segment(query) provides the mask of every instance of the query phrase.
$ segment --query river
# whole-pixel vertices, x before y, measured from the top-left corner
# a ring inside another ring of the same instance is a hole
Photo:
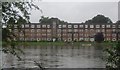
[[[12,67],[17,68],[36,68],[39,66],[35,64],[37,63],[39,64],[43,67],[48,68],[105,68],[105,62],[103,60],[104,53],[102,48],[93,46],[94,45],[88,46],[81,46],[67,45],[61,46],[50,45],[46,46],[20,46],[22,50],[23,50],[25,54],[18,54],[21,56],[22,60],[17,60],[19,59],[14,56],[10,54],[8,54],[2,53],[2,68],[14,68]]]

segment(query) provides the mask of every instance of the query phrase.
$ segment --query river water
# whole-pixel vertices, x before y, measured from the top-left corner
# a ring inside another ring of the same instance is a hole
[[[105,68],[105,62],[103,60],[104,52],[103,54],[103,49],[101,47],[97,47],[90,45],[92,46],[79,46],[69,45],[59,46],[51,45],[49,46],[26,46],[28,47],[24,46],[20,46],[22,50],[23,50],[25,54],[18,54],[21,56],[22,60],[17,60],[19,59],[14,56],[10,54],[6,54],[2,53],[2,68],[13,68],[11,67],[20,68],[36,68],[39,66],[35,64],[37,63],[46,68]]]

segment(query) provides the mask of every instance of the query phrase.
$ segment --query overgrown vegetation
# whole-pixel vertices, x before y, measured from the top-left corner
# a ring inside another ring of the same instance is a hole
[[[17,25],[18,31],[22,31],[21,29],[21,25],[23,24],[30,23],[29,18],[30,20],[30,14],[29,10],[35,9],[40,10],[38,6],[37,6],[31,2],[2,2],[2,26],[3,24],[2,29],[2,42],[3,40],[2,47],[2,51],[5,53],[10,53],[16,56],[20,59],[20,56],[16,53],[19,52],[17,51],[22,52],[18,46],[17,48],[17,43],[14,41],[19,41],[18,37],[14,32],[14,25]]]
[[[107,64],[106,66],[108,69],[113,68],[115,68],[120,69],[120,41],[119,41],[113,46],[111,46],[106,49],[105,52],[107,52],[107,56],[106,60]]]

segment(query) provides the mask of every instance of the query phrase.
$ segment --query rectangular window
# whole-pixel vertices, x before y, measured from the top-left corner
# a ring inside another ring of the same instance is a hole
[[[31,28],[34,28],[35,26],[36,25],[31,25]]]
[[[17,28],[17,25],[14,25],[14,28]]]
[[[25,27],[29,27],[28,23],[27,25],[26,23]]]
[[[96,25],[96,28],[100,28],[100,25]]]
[[[59,25],[59,28],[62,28],[62,25]]]
[[[47,28],[50,28],[50,25],[47,25]]]
[[[72,32],[72,29],[68,29],[68,32]]]
[[[90,28],[94,28],[94,25],[90,25]]]
[[[74,32],[78,32],[78,29],[74,29]]]
[[[63,28],[66,28],[66,25],[63,25]]]
[[[68,28],[72,28],[72,25],[68,25]]]
[[[37,28],[40,28],[42,26],[38,25],[37,24]]]
[[[88,25],[85,25],[85,28],[88,28]]]
[[[105,26],[108,28],[110,28],[110,25]]]
[[[78,28],[78,25],[74,25],[74,28]]]
[[[34,29],[31,29],[31,32],[34,32]]]
[[[83,25],[79,25],[80,28],[83,28]]]
[[[119,27],[117,28],[120,28],[120,24]]]
[[[47,29],[47,32],[51,32],[51,30],[49,29]]]
[[[112,28],[116,28],[116,25],[112,25]]]
[[[46,25],[42,25],[42,28],[46,28]]]
[[[102,25],[102,28],[105,28],[105,25]]]

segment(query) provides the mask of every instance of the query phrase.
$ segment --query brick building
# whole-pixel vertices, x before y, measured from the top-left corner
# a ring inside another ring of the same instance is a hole
[[[56,21],[52,22],[54,23],[34,23],[22,25],[22,32],[19,32],[16,25],[15,26],[14,31],[17,35],[19,38],[19,40],[24,41],[52,41],[54,38],[54,40],[63,41],[94,41],[94,35],[99,32],[103,32],[105,39],[105,41],[115,41],[119,39],[120,41],[119,37],[120,39],[120,34],[117,33],[120,32],[120,24],[114,24],[116,23],[111,24],[99,23],[100,24],[94,23],[95,24],[89,23],[70,23],[62,24]]]

